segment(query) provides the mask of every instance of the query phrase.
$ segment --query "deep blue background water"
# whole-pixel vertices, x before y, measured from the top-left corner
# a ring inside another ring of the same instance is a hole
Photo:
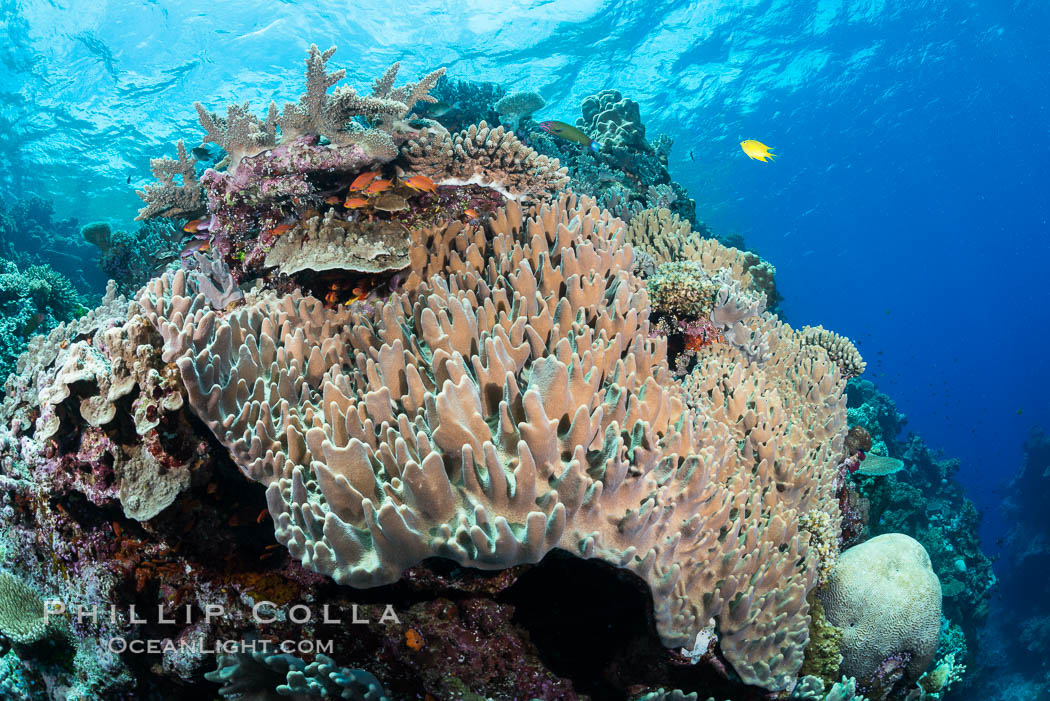
[[[452,77],[502,82],[512,89],[538,89],[550,103],[538,116],[573,122],[583,96],[614,87],[641,103],[649,138],[664,132],[676,138],[671,171],[694,194],[700,215],[718,231],[737,231],[777,266],[787,319],[796,325],[822,323],[857,340],[875,379],[932,445],[963,459],[962,476],[988,517],[987,534],[997,533],[995,486],[1017,468],[1028,426],[1050,425],[1047,288],[1048,237],[1050,12],[1044,2],[874,0],[650,2],[447,2],[391,11],[385,3],[195,2],[6,1],[0,4],[0,195],[11,197],[31,192],[58,199],[57,214],[127,226],[140,203],[132,191],[149,181],[148,158],[173,152],[174,139],[200,135],[191,102],[198,99],[214,110],[232,101],[292,100],[301,88],[304,51],[310,43],[340,46],[332,64],[348,68],[348,81],[363,89],[393,60],[403,60],[403,79],[444,64]],[[772,165],[749,161],[736,146],[744,138],[760,139],[781,155]]]

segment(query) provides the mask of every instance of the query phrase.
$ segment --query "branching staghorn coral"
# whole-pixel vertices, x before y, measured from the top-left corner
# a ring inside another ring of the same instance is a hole
[[[535,150],[524,144],[511,132],[502,127],[490,128],[484,121],[454,135],[444,134],[439,137],[410,141],[403,150],[406,171],[428,176],[440,184],[460,184],[475,183],[495,188],[510,198],[525,196],[543,201],[550,199],[568,183],[567,169],[560,167],[558,160],[539,155]]]
[[[398,64],[394,64],[377,83],[372,96],[358,95],[352,87],[342,86],[329,93],[329,89],[345,76],[345,69],[329,72],[326,67],[336,47],[323,51],[311,44],[306,61],[306,91],[296,103],[286,103],[280,111],[272,101],[263,120],[253,114],[248,104],[228,106],[226,118],[210,112],[200,103],[194,103],[206,135],[204,141],[217,143],[230,155],[226,170],[207,169],[201,180],[210,213],[219,217],[210,223],[212,234],[230,235],[244,232],[245,209],[253,209],[257,219],[263,218],[263,207],[291,199],[303,199],[314,191],[307,175],[313,173],[354,172],[393,160],[404,142],[423,133],[446,132],[438,125],[416,130],[403,122],[416,102],[434,102],[429,93],[445,70],[439,68],[420,81],[392,90]],[[205,210],[194,168],[195,160],[186,158],[185,146],[179,141],[179,160],[157,159],[150,164],[161,183],[147,186],[139,195],[147,204],[136,218],[198,214]],[[182,186],[172,180],[175,173],[182,175]]]
[[[826,356],[802,357],[790,329],[770,327],[789,336],[785,358],[775,338],[767,365],[745,375],[746,357],[728,345],[709,359],[698,411],[686,408],[669,377],[664,339],[649,337],[647,297],[618,234],[622,224],[586,201],[565,196],[527,216],[516,202],[493,214],[489,236],[466,224],[415,235],[415,244],[439,249],[413,254],[408,294],[395,294],[371,316],[347,307],[331,310],[314,298],[266,293],[232,312],[218,313],[190,289],[182,272],[153,282],[139,300],[165,340],[164,359],[177,363],[192,405],[248,477],[264,484],[278,539],[306,566],[351,586],[368,587],[395,581],[405,569],[435,555],[485,570],[538,561],[554,547],[630,570],[651,585],[657,629],[667,647],[689,647],[715,618],[722,652],[745,681],[775,690],[790,686],[808,637],[806,593],[816,584],[819,557],[797,525],[799,514],[835,505],[826,482],[845,431],[841,381]],[[804,435],[788,420],[787,408],[816,428]],[[783,396],[762,393],[778,382],[798,390]],[[432,276],[431,258],[449,266]]]
[[[194,106],[198,114],[199,121],[206,133],[203,143],[213,142],[227,152],[229,159],[228,169],[233,172],[244,156],[254,156],[277,144],[277,109],[275,103],[271,102],[265,120],[260,120],[252,113],[249,103],[228,105],[227,116],[223,118],[211,113],[199,102],[195,102]]]
[[[178,140],[177,145],[177,160],[166,158],[150,159],[150,169],[159,182],[146,185],[142,191],[135,192],[145,202],[145,206],[139,210],[136,221],[158,216],[169,217],[191,216],[203,212],[205,207],[201,189],[195,171],[196,159],[188,157],[183,140]]]

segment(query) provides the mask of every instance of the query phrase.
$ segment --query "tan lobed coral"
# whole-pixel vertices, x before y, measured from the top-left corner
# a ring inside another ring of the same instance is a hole
[[[492,129],[483,121],[454,135],[447,134],[408,142],[402,150],[406,172],[428,176],[439,184],[460,184],[475,183],[494,188],[512,199],[524,196],[547,201],[568,184],[567,168],[560,167],[559,161],[539,154],[501,126]]]
[[[704,614],[718,617],[721,648],[728,659],[744,657],[769,661],[769,677],[755,682],[772,689],[770,681],[780,669],[798,670],[808,638],[805,598],[838,552],[828,538],[815,539],[807,529],[819,521],[836,529],[840,518],[832,486],[846,425],[844,379],[824,352],[801,345],[796,332],[766,312],[743,326],[752,338],[740,346],[730,343],[707,345],[697,352],[695,369],[684,381],[687,404],[707,420],[705,430],[711,434],[701,445],[734,447],[712,451],[722,465],[739,514],[747,514],[741,536],[740,561],[736,564],[733,583],[717,591],[734,592],[748,581],[749,617],[727,616],[725,607],[739,615],[739,606],[717,595],[711,598]],[[716,570],[703,575],[717,578],[722,575]]]
[[[408,265],[410,234],[404,225],[395,221],[353,222],[336,218],[334,209],[330,209],[323,217],[317,215],[280,237],[266,256],[264,263],[265,267],[275,267],[288,276],[304,270],[322,271],[339,269],[366,272],[378,272],[402,269]]]
[[[372,315],[355,309],[327,309],[315,298],[264,292],[233,311],[217,312],[189,287],[182,272],[153,281],[139,301],[165,340],[164,358],[177,361],[192,407],[228,449],[246,476],[265,484],[278,539],[308,567],[356,587],[394,582],[404,570],[434,555],[486,570],[539,561],[554,546],[631,570],[651,586],[658,632],[668,647],[688,646],[714,617],[724,654],[745,681],[772,689],[787,688],[801,664],[808,633],[806,594],[816,582],[820,556],[797,526],[801,513],[834,509],[830,476],[846,427],[841,378],[822,350],[801,347],[790,328],[765,318],[753,324],[771,356],[762,365],[728,344],[710,352],[691,392],[695,409],[686,408],[667,370],[665,340],[649,337],[649,305],[642,281],[631,274],[631,250],[622,246],[622,224],[586,200],[565,196],[528,216],[515,201],[493,215],[488,235],[461,222],[414,233],[409,294],[394,295]]]
[[[815,327],[805,326],[802,330],[802,341],[806,344],[817,345],[824,348],[846,377],[856,377],[864,372],[866,365],[859,352],[849,339],[834,332],[819,326]]]

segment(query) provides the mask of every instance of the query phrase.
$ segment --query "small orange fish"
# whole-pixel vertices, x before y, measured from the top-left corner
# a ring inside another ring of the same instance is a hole
[[[256,519],[256,524],[261,524],[266,516],[268,516],[268,509],[263,509],[258,515]]]
[[[473,219],[480,218],[478,213],[475,209],[469,208],[465,210],[465,214],[469,217]]]
[[[343,204],[344,208],[353,209],[364,207],[368,205],[369,203],[367,199],[356,197],[351,198],[347,198]]]
[[[195,219],[186,223],[184,227],[183,226],[183,231],[187,233],[195,233],[204,220],[200,219]]]
[[[338,302],[339,296],[337,291],[333,290],[326,294],[324,299],[326,303],[331,304],[335,304]]]
[[[278,226],[271,229],[266,233],[268,233],[275,238],[292,229],[294,225],[290,224],[285,224]]]
[[[428,177],[420,175],[415,175],[404,181],[405,185],[415,190],[419,191],[436,192],[436,187],[434,182]]]
[[[356,177],[352,182],[349,188],[350,191],[364,190],[368,184],[380,175],[380,173],[372,171],[363,173]]]
[[[325,199],[325,203],[332,205],[338,205],[342,203],[342,198],[337,195],[332,195]]]
[[[367,194],[374,194],[385,191],[390,188],[392,184],[390,180],[377,180],[368,185],[364,192]]]

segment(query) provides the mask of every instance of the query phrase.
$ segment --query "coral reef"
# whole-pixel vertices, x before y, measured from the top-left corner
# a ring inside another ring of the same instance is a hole
[[[667,160],[672,140],[665,136],[660,137],[651,145],[647,142],[637,103],[622,97],[617,91],[608,90],[585,99],[581,107],[582,117],[576,120],[577,125],[601,147],[597,154],[574,143],[553,137],[542,130],[529,130],[526,142],[544,155],[557,159],[567,167],[571,189],[578,194],[594,196],[601,207],[628,223],[642,209],[669,208],[698,229],[702,228],[696,218],[695,202],[689,198],[685,188],[671,178]]]
[[[692,453],[694,441],[718,445],[727,438],[693,434],[695,420],[668,391],[661,344],[646,338],[648,308],[611,227],[590,204],[564,200],[527,220],[514,202],[492,219],[493,239],[485,251],[468,251],[461,274],[423,281],[411,306],[395,298],[375,312],[327,311],[316,299],[263,295],[229,317],[215,315],[179,274],[154,283],[140,301],[165,340],[164,359],[177,362],[194,408],[230,450],[245,475],[266,485],[278,539],[307,566],[355,587],[395,581],[405,569],[435,555],[485,569],[538,561],[554,545],[630,569],[653,585],[658,628],[669,647],[692,643],[694,620],[722,619],[722,648],[738,673],[753,682],[781,688],[800,663],[807,632],[805,593],[815,582],[807,555],[792,509],[817,509],[830,493],[820,488],[820,470],[833,470],[843,412],[835,368],[815,355],[796,378],[817,403],[798,405],[825,414],[813,445],[792,454],[820,456],[816,461],[780,468],[771,442],[762,463],[768,470],[726,492],[717,478]],[[687,498],[689,549],[709,562],[734,542],[741,546],[763,532],[774,536],[761,556],[744,556],[734,568],[719,574],[676,561],[675,548],[658,545],[672,515],[653,522],[646,499],[670,506]],[[726,522],[733,503],[771,488],[778,469],[791,469],[795,497],[785,495],[748,529]],[[792,637],[798,647],[791,657],[755,649],[754,638],[764,617],[793,609],[798,619]],[[775,589],[754,591],[749,614],[728,619],[721,610],[760,565]],[[766,338],[780,373],[802,346]],[[699,381],[732,381],[733,354],[721,357]],[[740,534],[723,545],[708,539],[721,527]],[[497,324],[496,308],[522,310]],[[645,405],[635,404],[631,388],[644,389]],[[779,439],[785,447],[802,438],[788,432]],[[564,438],[550,432],[560,422],[569,428]],[[251,387],[243,398],[222,388]],[[665,496],[651,494],[646,484],[659,485]],[[765,427],[752,440],[770,441]],[[309,416],[324,417],[317,425],[303,422]],[[731,405],[716,411],[747,411]],[[500,456],[517,455],[508,466]]]
[[[894,532],[907,533],[920,542],[929,555],[942,587],[944,612],[949,621],[959,625],[966,634],[968,654],[965,660],[960,656],[958,660],[972,666],[979,655],[980,643],[979,628],[988,617],[989,603],[997,581],[991,562],[982,549],[978,537],[981,516],[954,476],[960,466],[957,459],[946,459],[930,450],[918,435],[901,436],[908,418],[899,412],[892,400],[867,380],[851,379],[847,387],[849,425],[866,429],[871,441],[870,453],[901,461],[903,468],[893,474],[865,475],[864,460],[850,482],[858,507],[866,513],[866,530],[873,536]]]
[[[182,236],[170,221],[154,220],[140,223],[135,231],[114,230],[107,222],[93,222],[81,228],[81,237],[98,248],[98,266],[110,279],[115,281],[120,294],[127,295],[135,292],[161,269],[164,265],[177,259],[180,254]]]
[[[827,585],[817,590],[816,595],[821,600],[829,622],[842,630],[841,657],[841,672],[860,681],[875,700],[887,698],[898,683],[906,688],[918,680],[933,659],[939,643],[941,615],[941,589],[926,552],[918,542],[904,534],[883,534],[848,549],[840,555],[834,572]]]
[[[85,292],[104,289],[106,280],[92,263],[92,247],[80,235],[76,219],[55,220],[53,201],[35,196],[30,196],[7,203],[0,203],[0,258],[23,270],[35,266],[49,266],[69,280],[77,288]]]
[[[83,299],[64,276],[47,266],[31,266],[20,272],[14,263],[0,259],[0,379],[5,379],[14,371],[17,359],[34,335],[45,334],[61,323],[71,321],[86,311]]]
[[[1043,430],[1032,428],[1024,446],[1024,461],[1007,482],[1002,511],[1010,528],[1003,540],[1003,559],[1006,565],[1002,582],[1002,602],[1025,602],[1024,606],[999,604],[994,618],[1004,635],[1006,647],[1004,652],[1014,658],[1027,660],[1021,667],[1028,677],[1041,683],[1043,693],[1050,693],[1050,662],[1044,652],[1050,647],[1050,605],[1045,594],[1045,573],[1050,567],[1050,530],[1046,518],[1046,505],[1050,496],[1050,438]]]
[[[611,90],[585,101],[581,126],[603,145],[598,155],[530,134],[523,96],[444,80],[442,68],[399,88],[396,63],[361,95],[328,66],[334,51],[310,46],[303,96],[258,116],[248,105],[232,105],[220,116],[196,104],[205,142],[226,154],[203,172],[180,140],[177,158],[152,162],[158,181],[141,192],[146,229],[142,244],[104,224],[82,230],[115,276],[101,307],[32,340],[9,379],[0,413],[1,564],[35,591],[66,603],[120,609],[111,616],[68,618],[71,633],[51,650],[18,650],[24,670],[58,699],[149,697],[175,685],[185,697],[509,699],[654,698],[858,698],[855,682],[838,677],[838,636],[813,596],[837,589],[845,480],[868,443],[855,431],[847,451],[846,379],[859,367],[847,339],[793,330],[768,308],[777,298],[771,266],[753,253],[726,247],[692,227],[692,204],[666,171],[669,138],[647,142],[637,105]],[[217,668],[206,647],[222,641],[270,642],[290,639],[329,646],[308,651],[220,650]],[[309,603],[368,617],[370,625],[330,625],[294,615]],[[163,649],[140,656],[105,648],[114,639],[164,641]],[[487,120],[451,128],[466,113],[490,119],[499,110],[517,120],[523,136]],[[545,148],[575,159],[567,170]],[[252,618],[260,607],[273,616],[265,625]],[[164,605],[187,613],[164,620]]]
[[[437,122],[410,119],[412,106],[436,101],[428,94],[445,70],[436,70],[418,82],[393,88],[400,64],[395,64],[374,83],[371,95],[360,95],[348,85],[328,90],[345,76],[345,70],[328,71],[328,62],[336,48],[322,52],[311,45],[306,62],[306,91],[296,103],[286,103],[280,111],[272,102],[264,120],[255,116],[247,105],[230,105],[224,118],[211,113],[198,103],[196,108],[208,142],[215,142],[227,152],[225,171],[210,167],[197,179],[193,159],[187,156],[183,143],[178,144],[178,160],[155,160],[151,165],[159,181],[139,193],[146,204],[137,218],[210,216],[193,222],[195,231],[206,233],[239,280],[255,274],[269,249],[284,231],[317,216],[344,177],[346,183],[368,168],[381,166],[397,157],[401,145],[430,131],[448,134]]]
[[[351,701],[390,701],[374,676],[365,671],[341,668],[331,658],[319,653],[316,660],[308,664],[296,656],[284,653],[276,654],[255,651],[236,654],[219,654],[217,670],[204,675],[207,680],[222,684],[219,694],[225,698],[241,699],[249,696],[254,699],[275,701],[293,695],[298,699],[345,699]]]

